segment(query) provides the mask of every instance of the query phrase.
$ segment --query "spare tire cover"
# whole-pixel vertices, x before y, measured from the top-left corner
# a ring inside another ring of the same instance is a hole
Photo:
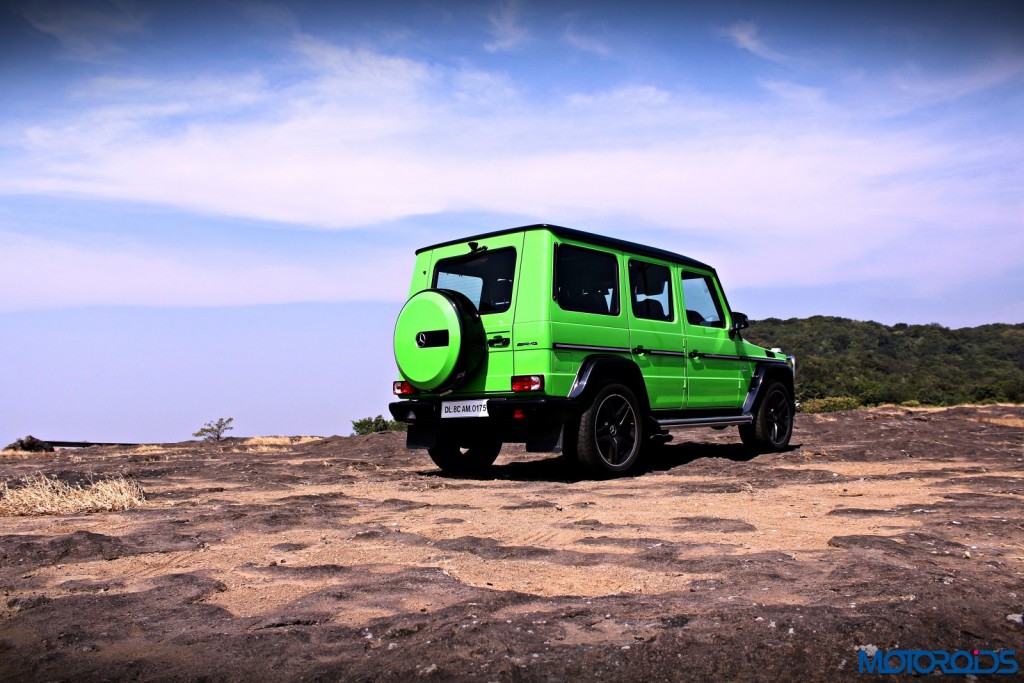
[[[418,292],[407,301],[399,315],[394,334],[394,347],[395,359],[403,378],[419,390],[440,391],[454,388],[463,382],[478,368],[485,353],[485,334],[478,311],[469,299],[462,293],[445,289],[431,289]]]

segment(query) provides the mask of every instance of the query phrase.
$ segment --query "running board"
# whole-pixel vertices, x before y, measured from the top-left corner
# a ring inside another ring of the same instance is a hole
[[[660,427],[664,428],[671,427],[704,427],[723,426],[751,424],[753,421],[753,416],[749,414],[744,415],[734,416],[703,417],[660,420],[657,421]]]

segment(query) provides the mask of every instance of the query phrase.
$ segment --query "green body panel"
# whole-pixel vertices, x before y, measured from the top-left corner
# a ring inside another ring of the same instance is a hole
[[[514,233],[478,241],[478,249],[492,252],[502,249],[514,249],[516,253],[515,273],[510,307],[502,312],[480,315],[487,340],[496,337],[511,337],[517,309],[520,304],[520,287],[523,279],[518,272],[524,262],[523,255],[524,233]],[[451,396],[460,396],[509,394],[513,367],[513,355],[514,343],[504,347],[489,347],[479,370],[466,382],[451,392]],[[417,268],[411,289],[418,291],[433,287],[435,267],[445,259],[464,257],[472,252],[467,243],[460,243],[420,253],[417,259]]]
[[[629,312],[630,344],[633,359],[640,369],[648,389],[649,401],[652,409],[677,409],[685,406],[686,394],[686,355],[667,355],[663,353],[637,352],[638,347],[648,350],[686,354],[686,339],[681,333],[681,297],[677,274],[679,269],[672,264],[646,259],[629,259],[635,261],[665,266],[669,269],[671,279],[669,297],[673,304],[671,320],[666,321],[647,319],[635,316],[631,306],[626,306]]]
[[[752,363],[692,356],[688,355],[686,371],[688,382],[685,404],[686,408],[716,408],[735,407],[743,403],[751,377]],[[723,304],[724,323],[723,327],[708,327],[692,324],[683,317],[683,331],[687,340],[688,353],[710,354],[728,356],[745,356],[743,340],[737,334],[729,335],[732,323],[730,311]],[[724,301],[717,280],[713,273],[692,269],[680,269],[680,273],[687,271],[711,277],[716,285],[715,294],[720,304]]]
[[[552,288],[548,288],[548,315],[551,321],[551,334],[553,344],[576,346],[586,346],[624,349],[623,356],[627,356],[630,345],[630,335],[625,307],[621,304],[626,288],[622,253],[618,251],[573,240],[559,240],[560,244],[584,248],[590,251],[613,256],[617,262],[617,277],[619,301],[618,312],[613,315],[596,314],[564,310],[554,301]],[[605,351],[576,349],[570,349],[569,354],[572,365],[578,368],[585,358],[596,353],[610,353]],[[548,264],[553,263],[554,249],[552,245]]]
[[[417,293],[430,287],[430,270],[432,261],[430,252],[423,252],[417,255],[409,291],[407,298],[410,298]]]
[[[519,297],[517,303],[515,321],[517,334],[524,323],[548,322],[549,318],[552,286],[552,265],[554,239],[552,235],[544,231],[529,231],[524,234],[522,249],[527,258],[521,259],[518,284]],[[521,341],[530,341],[528,338]]]
[[[558,235],[540,226],[472,239],[478,250],[516,249],[516,261],[511,304],[506,311],[480,314],[488,341],[508,337],[507,345],[489,346],[479,371],[449,394],[453,398],[510,395],[512,375],[544,375],[545,389],[539,395],[568,396],[583,361],[596,354],[630,358],[641,369],[651,409],[712,408],[737,408],[744,404],[755,362],[736,358],[765,358],[767,352],[731,333],[732,317],[714,271],[651,256]],[[563,310],[556,298],[555,267],[556,245],[568,245],[613,256],[616,262],[619,305],[615,315]],[[668,321],[634,315],[628,269],[631,258],[670,269],[672,314]],[[706,327],[688,322],[681,278],[686,271],[704,274],[712,281],[725,324],[721,327]],[[444,259],[468,257],[472,253],[469,239],[421,251],[418,255],[409,296],[434,286],[435,267]],[[396,359],[399,355],[399,335],[406,346],[416,325],[405,328],[401,319],[396,331]],[[734,357],[728,360],[689,356],[691,352]],[[427,390],[414,396],[423,399],[435,395]],[[416,324],[432,324],[427,317]]]

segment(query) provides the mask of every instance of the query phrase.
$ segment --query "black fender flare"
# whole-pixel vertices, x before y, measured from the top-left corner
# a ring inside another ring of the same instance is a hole
[[[593,394],[601,384],[610,379],[625,385],[631,389],[641,404],[641,408],[645,414],[650,414],[650,403],[641,371],[634,361],[620,356],[597,354],[586,357],[577,372],[575,380],[568,395],[569,399],[577,399],[581,405],[585,405],[589,396]]]
[[[761,390],[770,380],[780,380],[787,387],[794,402],[793,408],[795,409],[795,397],[794,374],[790,366],[779,363],[757,363],[752,375],[750,386],[742,410],[743,414],[754,414],[763,398]]]

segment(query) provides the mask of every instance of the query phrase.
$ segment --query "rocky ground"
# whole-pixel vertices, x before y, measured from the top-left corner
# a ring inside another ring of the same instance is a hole
[[[421,451],[405,451],[401,434],[286,442],[230,440],[223,443],[67,450],[45,458],[0,459],[0,481],[42,471],[72,482],[122,474],[139,480],[149,501],[141,510],[94,514],[0,518],[0,680],[468,680],[491,681],[857,680],[857,648],[1013,649],[1024,665],[1024,627],[1012,617],[1024,609],[1024,407],[990,406],[933,410],[883,409],[801,417],[790,452],[749,459],[732,429],[683,431],[635,477],[603,481],[583,480],[567,462],[507,447],[488,479],[444,477]]]

